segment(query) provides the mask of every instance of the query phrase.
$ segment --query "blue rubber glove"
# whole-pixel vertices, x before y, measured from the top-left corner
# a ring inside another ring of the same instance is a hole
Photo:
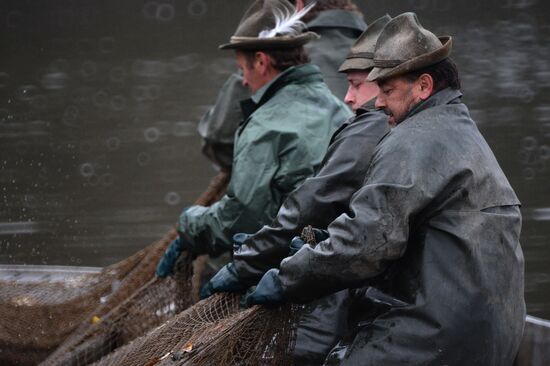
[[[299,236],[295,236],[291,241],[289,248],[290,248],[289,255],[290,256],[294,255],[295,253],[299,251],[304,244],[306,244],[304,240]],[[325,240],[329,238],[329,234],[328,231],[315,228],[313,228],[314,235],[315,237],[315,241],[318,243]]]
[[[329,232],[326,230],[319,229],[315,228],[313,228],[313,230],[316,242],[318,243],[325,240],[329,238]]]
[[[278,274],[280,269],[271,269],[264,274],[264,275],[257,285],[254,291],[248,295],[245,299],[246,306],[249,307],[256,304],[270,306],[276,306],[285,302],[282,286]]]
[[[306,244],[304,240],[299,236],[295,236],[291,241],[290,246],[289,256],[292,256],[300,250],[302,246]]]
[[[232,236],[233,241],[233,250],[234,252],[238,251],[246,240],[252,236],[252,234],[240,233],[237,233]]]
[[[175,264],[181,253],[185,248],[184,242],[179,235],[168,247],[165,252],[158,264],[156,268],[156,273],[158,277],[163,278],[167,277],[169,275],[173,274],[173,269]]]
[[[243,292],[247,289],[247,285],[241,282],[235,270],[234,266],[232,262],[230,262],[219,270],[210,281],[209,281],[201,288],[200,295],[201,299],[204,299],[216,293],[221,292]]]

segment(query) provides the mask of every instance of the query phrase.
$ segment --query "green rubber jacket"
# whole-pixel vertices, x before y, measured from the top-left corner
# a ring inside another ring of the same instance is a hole
[[[232,248],[231,237],[238,232],[255,232],[272,221],[287,194],[299,186],[302,181],[313,174],[320,165],[327,148],[331,136],[338,126],[350,117],[351,113],[345,104],[333,96],[323,81],[319,68],[311,63],[288,69],[258,91],[249,99],[241,103],[244,119],[236,133],[232,175],[226,195],[218,202],[210,207],[193,206],[180,215],[179,228],[180,233],[192,247],[192,251],[198,254],[206,253],[215,255]]]
[[[307,23],[308,29],[318,34],[322,37],[309,43],[305,46],[312,63],[320,67],[325,82],[334,95],[343,100],[347,90],[347,82],[345,74],[338,73],[338,69],[343,62],[351,46],[359,35],[366,29],[366,25],[359,15],[351,11],[334,9],[320,12],[315,19]],[[232,156],[235,132],[242,118],[242,113],[239,107],[239,101],[249,97],[249,92],[242,84],[242,75],[235,73],[230,76],[220,90],[214,106],[202,117],[198,127],[198,131],[203,140],[202,152],[211,160],[223,169],[230,170],[232,163]]]

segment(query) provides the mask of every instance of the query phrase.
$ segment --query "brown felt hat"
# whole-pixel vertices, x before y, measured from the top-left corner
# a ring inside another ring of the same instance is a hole
[[[295,7],[286,0],[255,0],[245,13],[234,35],[230,38],[230,42],[219,46],[220,49],[248,50],[279,49],[280,48],[292,48],[299,47],[314,39],[320,38],[315,32],[304,32],[306,28],[304,23],[300,21],[294,22],[294,27],[279,27],[280,32],[277,32],[276,27],[296,13]],[[311,9],[310,7],[305,7],[304,13]]]
[[[350,52],[347,56],[346,59],[340,67],[338,71],[341,72],[347,72],[351,70],[368,70],[374,68],[374,60],[373,62],[375,48],[378,38],[384,27],[391,19],[390,15],[386,15],[380,18],[379,18],[369,25],[366,31],[362,33],[352,46]]]
[[[419,22],[416,14],[408,12],[400,15],[392,19],[385,27],[378,39],[374,55],[374,68],[370,73],[368,77],[368,81],[381,81],[389,78],[406,74],[440,62],[449,57],[452,47],[452,37],[443,37],[439,38],[423,27]]]

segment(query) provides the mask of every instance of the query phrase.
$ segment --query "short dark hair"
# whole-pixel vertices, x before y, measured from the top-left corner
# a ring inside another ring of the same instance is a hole
[[[423,74],[429,74],[432,78],[434,82],[434,93],[444,89],[449,88],[457,90],[461,88],[461,82],[459,77],[458,68],[452,59],[449,58],[421,69],[413,71],[404,75],[404,78],[411,82],[415,81]]]
[[[272,67],[281,72],[291,67],[309,63],[310,59],[305,50],[304,47],[298,47],[296,48],[286,48],[265,50],[249,51],[242,51],[247,62],[248,68],[252,67],[255,57],[255,52],[263,52],[270,56],[272,61],[271,63]]]

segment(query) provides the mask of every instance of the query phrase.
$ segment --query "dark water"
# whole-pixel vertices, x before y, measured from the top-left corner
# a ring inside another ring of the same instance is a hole
[[[192,202],[216,172],[199,151],[200,142],[196,130],[197,121],[213,101],[219,87],[235,66],[231,53],[217,50],[217,45],[228,40],[248,2],[240,0],[157,0],[133,1],[1,0],[0,11],[0,263],[59,264],[103,266],[122,259],[167,232],[181,209]],[[526,297],[530,314],[550,318],[550,18],[550,3],[534,0],[453,1],[449,0],[361,1],[368,22],[387,12],[394,15],[404,11],[417,11],[423,24],[439,34],[452,34],[455,40],[454,57],[460,67],[466,102],[522,201],[524,218],[522,241],[526,259]]]

